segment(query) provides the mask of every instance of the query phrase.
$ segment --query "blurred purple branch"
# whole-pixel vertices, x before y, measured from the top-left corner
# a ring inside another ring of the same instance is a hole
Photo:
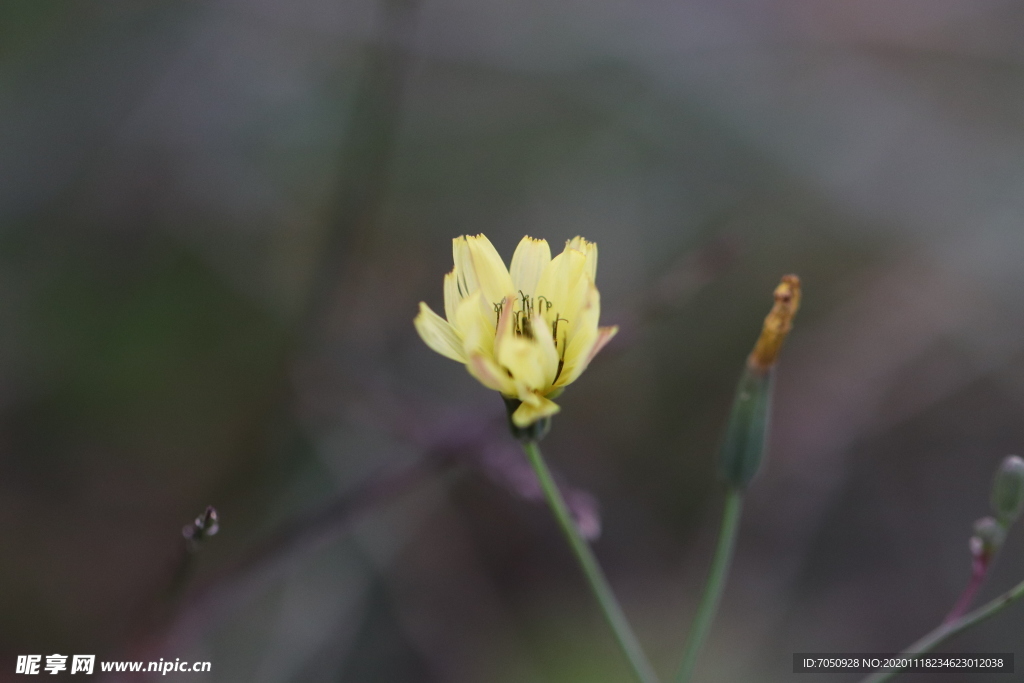
[[[546,504],[540,484],[535,473],[524,458],[520,446],[507,438],[486,445],[474,464],[492,481],[521,498],[535,504]],[[579,530],[583,537],[591,541],[595,540],[601,535],[601,522],[597,498],[587,491],[570,485],[561,477],[556,475],[556,480]]]

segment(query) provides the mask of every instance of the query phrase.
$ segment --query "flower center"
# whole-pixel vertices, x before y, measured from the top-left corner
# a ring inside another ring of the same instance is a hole
[[[543,314],[553,309],[553,303],[544,296],[530,297],[520,290],[518,304],[513,312],[513,329],[516,336],[534,339],[532,320],[535,310]],[[563,336],[562,344],[564,348],[566,342],[564,325],[569,323],[568,319],[562,318],[556,311],[555,318],[552,322],[552,336],[557,348],[559,324],[563,324]],[[496,325],[500,320],[504,306],[504,301],[493,304],[496,317]]]
[[[533,340],[534,332],[532,319],[535,313],[546,314],[554,308],[554,304],[544,296],[530,297],[520,290],[515,309],[512,313],[512,325],[515,336]],[[552,339],[559,357],[558,365],[554,380],[559,376],[563,368],[567,344],[567,327],[569,320],[563,317],[556,311],[554,319],[551,323],[551,329]],[[494,303],[496,326],[500,323],[505,301]],[[560,327],[562,332],[560,341],[559,334]]]

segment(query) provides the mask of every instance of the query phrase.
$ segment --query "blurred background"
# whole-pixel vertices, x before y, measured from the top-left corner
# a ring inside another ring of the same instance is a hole
[[[659,672],[674,672],[712,551],[722,500],[712,463],[738,375],[783,273],[804,278],[804,306],[778,369],[772,454],[749,496],[731,583],[698,673],[698,681],[791,681],[793,652],[895,652],[938,624],[968,580],[970,525],[986,512],[990,478],[1003,455],[1024,450],[1024,49],[1022,5],[1005,0],[467,2],[463,0],[111,0],[100,2],[10,0],[0,5],[0,642],[0,680],[13,680],[17,654],[96,654],[98,659],[211,660],[213,673],[172,675],[166,680],[490,683],[627,681],[629,673],[510,437],[498,397],[419,341],[410,322],[421,299],[439,311],[453,236],[485,232],[507,260],[524,233],[558,244],[578,234],[599,242],[604,324],[620,323],[622,334],[566,394],[545,451],[596,541],[595,549]],[[947,652],[1024,652],[1024,607],[1016,606],[947,645]],[[1024,578],[1024,540],[1013,534],[981,597],[986,600]],[[221,532],[189,560],[180,529],[211,503],[220,511]],[[989,680],[981,675],[933,675],[927,681]],[[854,681],[858,676],[801,676],[800,680]]]

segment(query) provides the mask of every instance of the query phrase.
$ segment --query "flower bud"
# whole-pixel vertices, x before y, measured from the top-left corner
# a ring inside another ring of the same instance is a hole
[[[768,434],[772,388],[772,373],[782,345],[791,329],[793,320],[799,308],[801,295],[801,280],[795,275],[784,275],[774,291],[774,306],[764,320],[761,333],[748,359],[737,389],[727,425],[725,437],[719,457],[718,467],[720,476],[726,483],[739,488],[745,488],[757,473],[763,459]]]
[[[991,506],[994,513],[1005,526],[1013,524],[1019,517],[1024,507],[1024,459],[1011,454],[1004,459],[996,473],[993,484],[991,500]]]
[[[985,517],[976,521],[974,525],[974,534],[970,541],[971,553],[975,558],[986,562],[998,552],[1005,540],[1006,530],[1000,522],[991,517]]]
[[[728,420],[724,441],[719,455],[718,468],[720,477],[728,484],[744,489],[757,473],[760,468],[766,446],[769,426],[772,388],[772,373],[755,371],[748,366],[741,377]]]

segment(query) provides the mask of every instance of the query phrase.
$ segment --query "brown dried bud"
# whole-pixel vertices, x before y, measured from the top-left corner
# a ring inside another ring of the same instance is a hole
[[[765,319],[761,334],[748,360],[748,366],[754,371],[765,373],[775,364],[781,347],[792,327],[792,322],[799,308],[801,295],[801,286],[799,277],[791,274],[783,276],[780,283],[774,291],[775,304]]]

